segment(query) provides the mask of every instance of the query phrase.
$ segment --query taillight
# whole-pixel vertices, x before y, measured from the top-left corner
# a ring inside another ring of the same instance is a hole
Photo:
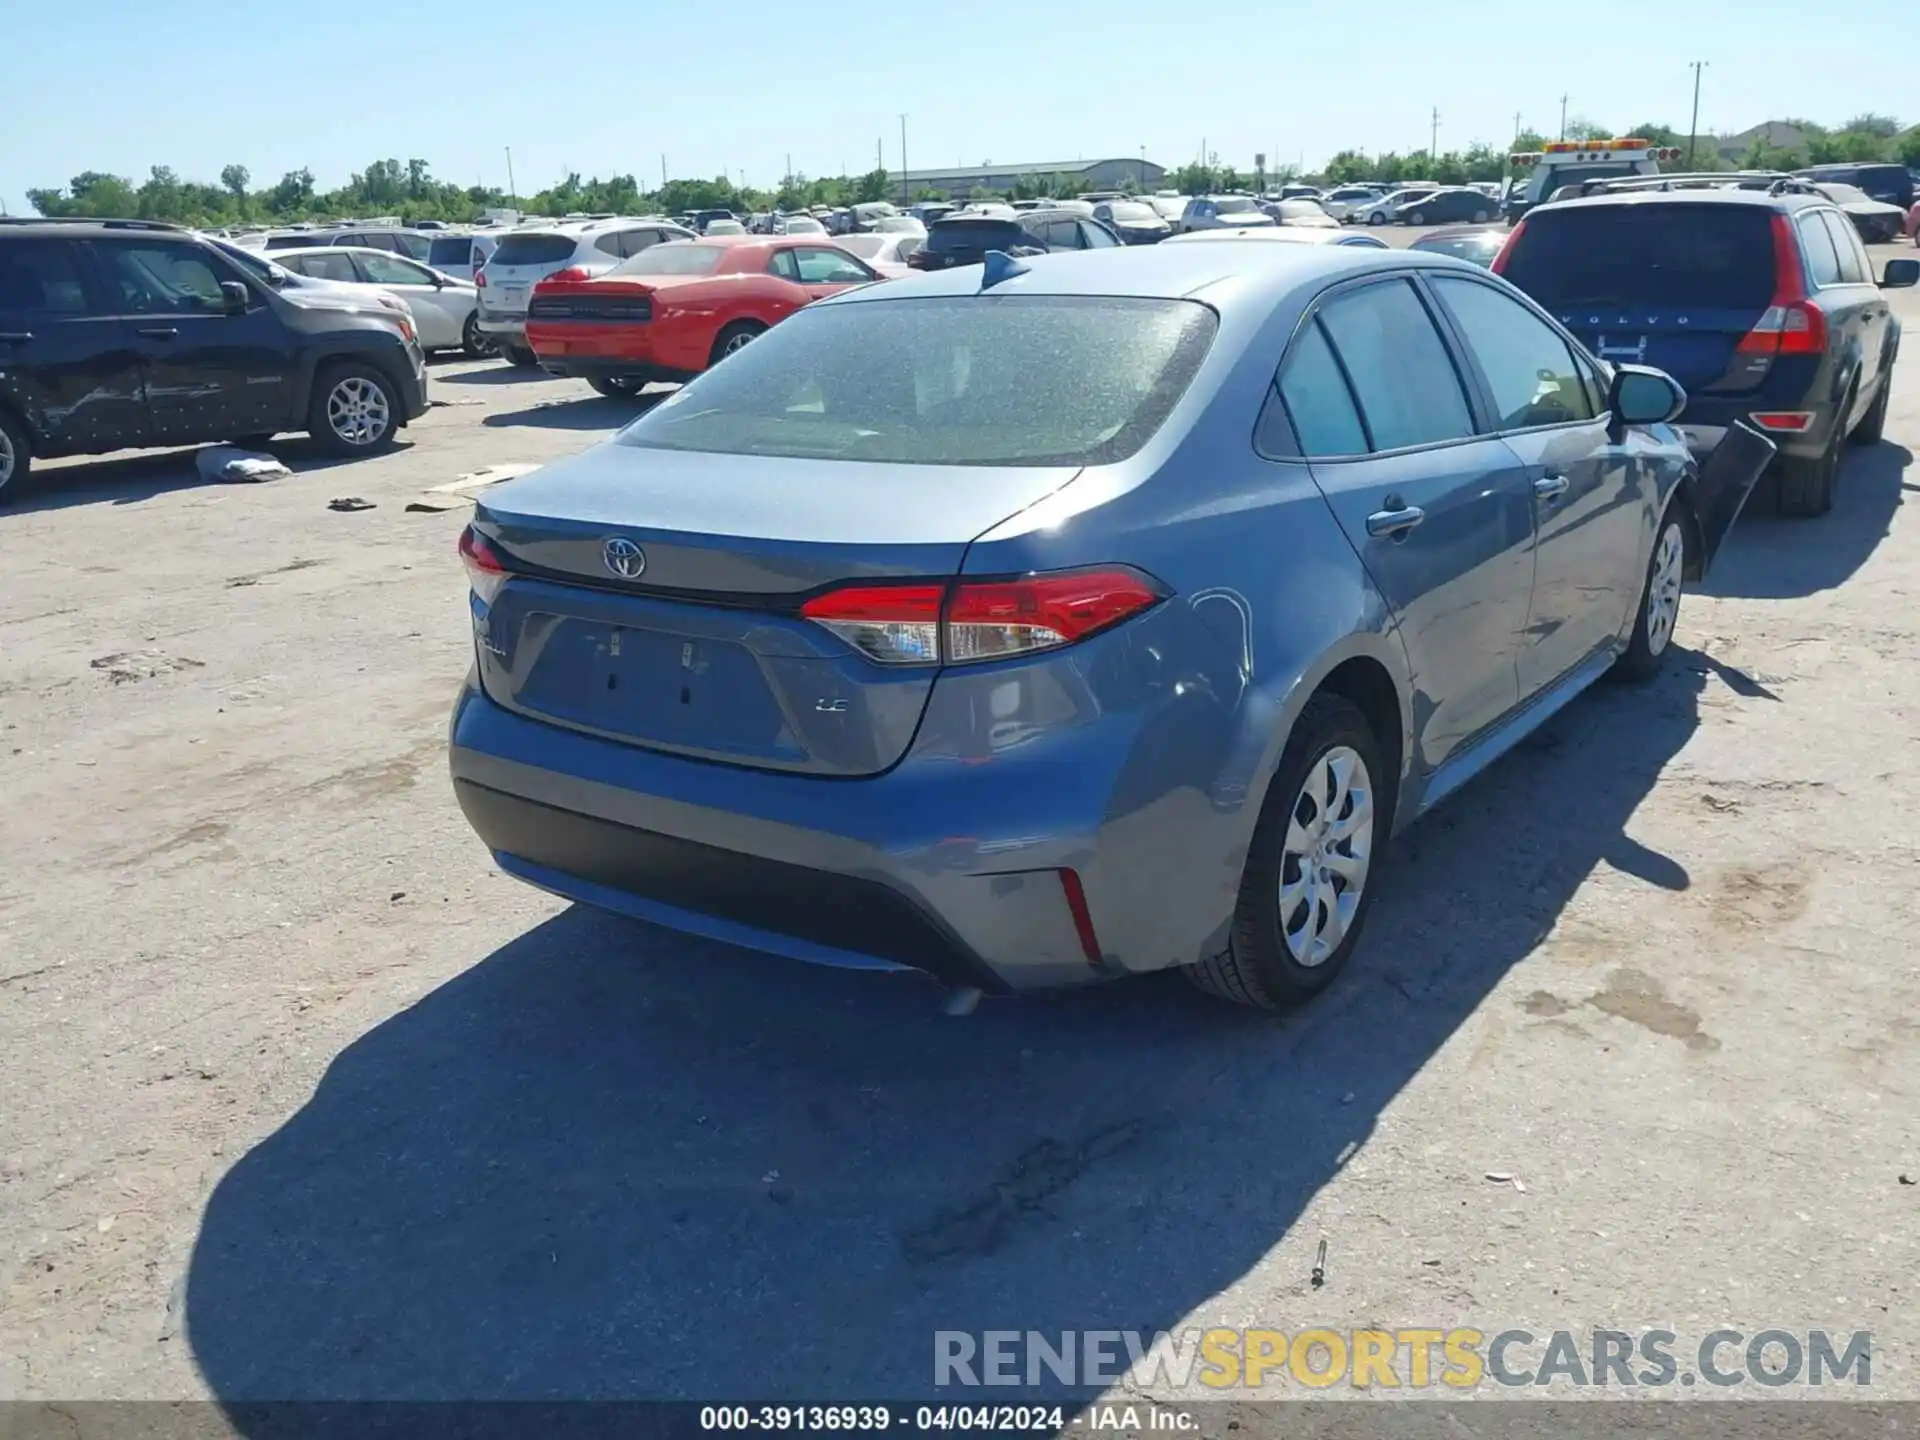
[[[589,272],[580,266],[567,266],[545,277],[545,281],[556,282],[571,282],[584,281],[591,278]]]
[[[1827,323],[1823,311],[1807,297],[1793,225],[1785,214],[1773,214],[1771,220],[1774,267],[1774,291],[1770,304],[1736,349],[1741,353],[1768,355],[1823,355],[1827,348]]]
[[[1492,273],[1502,275],[1514,247],[1526,228],[1527,221],[1523,218],[1515,223],[1502,245],[1491,265]]]
[[[458,545],[458,552],[467,570],[472,590],[482,603],[490,605],[512,573],[497,553],[484,538],[470,526],[462,531]]]
[[[1774,432],[1793,433],[1803,432],[1810,428],[1814,418],[1813,412],[1799,411],[1753,412],[1750,418],[1763,429]]]
[[[485,269],[482,267],[477,267],[474,272],[474,282],[477,287],[484,288],[487,284]]]
[[[802,606],[801,615],[823,625],[878,663],[898,665],[958,664],[1024,655],[1070,645],[1156,605],[1166,593],[1147,577],[1122,567],[1034,575],[1005,580],[849,586],[814,597]]]

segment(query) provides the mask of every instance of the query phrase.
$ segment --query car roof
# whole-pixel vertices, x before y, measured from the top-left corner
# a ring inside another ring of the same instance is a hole
[[[1786,211],[1817,205],[1831,206],[1832,202],[1823,196],[1788,192],[1773,196],[1764,190],[1729,188],[1663,190],[1620,190],[1566,199],[1535,207],[1531,213],[1626,205],[1707,204],[1735,205]]]
[[[1103,296],[1153,298],[1204,298],[1219,309],[1246,305],[1269,308],[1304,284],[1315,288],[1348,275],[1421,269],[1478,270],[1450,257],[1403,250],[1323,244],[1277,244],[1251,239],[1062,252],[1021,259],[1022,271],[992,286],[991,295]],[[918,274],[819,303],[973,294],[981,291],[982,270],[967,266]]]
[[[1416,245],[1425,240],[1442,239],[1459,239],[1471,237],[1490,237],[1503,238],[1508,232],[1506,227],[1492,224],[1469,224],[1441,228],[1433,230],[1413,241]]]
[[[0,237],[11,235],[30,235],[35,237],[140,233],[159,233],[192,238],[201,238],[188,228],[164,222],[94,218],[0,217]]]

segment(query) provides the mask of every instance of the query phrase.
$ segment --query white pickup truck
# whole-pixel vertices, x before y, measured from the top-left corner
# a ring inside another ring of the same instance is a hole
[[[1500,198],[1502,214],[1509,223],[1518,220],[1528,209],[1547,200],[1560,187],[1585,181],[1660,174],[1660,163],[1676,161],[1682,152],[1677,148],[1655,146],[1648,138],[1630,137],[1621,139],[1548,142],[1541,151],[1515,153],[1508,157],[1516,176],[1509,180]]]

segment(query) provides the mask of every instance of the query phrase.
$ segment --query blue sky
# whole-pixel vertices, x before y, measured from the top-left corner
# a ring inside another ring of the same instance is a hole
[[[1615,126],[1656,118],[1686,128],[1693,58],[1706,58],[1701,129],[1732,130],[1790,113],[1834,124],[1865,108],[1920,120],[1912,38],[1919,31],[1910,6],[1867,0],[1822,12],[1779,0],[1605,0],[1586,9],[1545,3],[1434,4],[1424,0],[1281,7],[1240,0],[964,0],[960,3],[835,4],[822,0],[712,0],[631,6],[488,0],[253,5],[237,0],[0,0],[0,200],[20,214],[27,190],[94,168],[141,179],[155,163],[210,182],[229,161],[247,165],[257,187],[305,165],[327,189],[372,159],[425,157],[440,178],[505,185],[508,145],[520,193],[533,193],[570,169],[658,180],[663,152],[673,176],[742,173],[754,185],[777,181],[787,160],[807,175],[871,169],[878,140],[889,169],[900,165],[900,112],[907,112],[911,166],[1139,155],[1172,166],[1197,158],[1203,140],[1225,161],[1250,169],[1255,152],[1310,165],[1342,147],[1424,148],[1437,105],[1441,147],[1509,140],[1516,111],[1530,127],[1556,128],[1562,92],[1575,113]]]

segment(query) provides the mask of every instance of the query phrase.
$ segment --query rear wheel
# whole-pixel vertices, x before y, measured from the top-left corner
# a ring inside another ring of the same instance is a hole
[[[1389,822],[1385,761],[1363,713],[1343,696],[1320,694],[1309,700],[1295,725],[1270,788],[1249,851],[1228,944],[1222,952],[1185,969],[1190,981],[1210,993],[1260,1008],[1277,1009],[1305,1001],[1326,988],[1355,948],[1372,898],[1371,863],[1386,838]]]
[[[490,338],[480,331],[476,313],[469,315],[463,326],[461,349],[470,358],[487,358],[497,353],[495,345]]]
[[[524,346],[514,346],[510,345],[505,348],[505,354],[513,366],[521,368],[535,368],[538,364],[538,357],[532,349]]]
[[[401,408],[391,382],[380,370],[363,362],[347,362],[326,367],[316,379],[309,411],[309,432],[317,444],[330,453],[342,456],[358,456],[377,452],[391,444],[397,432]]]
[[[1883,369],[1879,394],[1874,404],[1850,437],[1851,442],[1863,446],[1877,443],[1882,439],[1890,400],[1893,367],[1889,364]]]
[[[1426,224],[1426,219],[1423,212],[1414,212],[1405,222],[1415,226],[1420,226]]]
[[[31,443],[24,426],[8,411],[0,408],[0,507],[25,491],[32,460]]]
[[[1386,223],[1386,218],[1383,212],[1374,211],[1368,214],[1366,218],[1366,223],[1370,226],[1379,226]]]
[[[1473,212],[1472,221],[1477,224],[1486,222],[1489,218],[1489,212],[1482,210],[1477,210]]]
[[[765,326],[753,321],[737,321],[723,328],[716,339],[710,356],[709,365],[715,365],[728,356],[744,348],[766,330]]]
[[[1842,425],[1837,422],[1832,436],[1821,454],[1811,458],[1781,456],[1776,462],[1777,510],[1785,517],[1812,518],[1827,514],[1832,508],[1844,439]]]
[[[630,399],[638,394],[644,387],[647,382],[627,377],[614,377],[592,376],[587,379],[591,387],[600,395],[612,398]]]

